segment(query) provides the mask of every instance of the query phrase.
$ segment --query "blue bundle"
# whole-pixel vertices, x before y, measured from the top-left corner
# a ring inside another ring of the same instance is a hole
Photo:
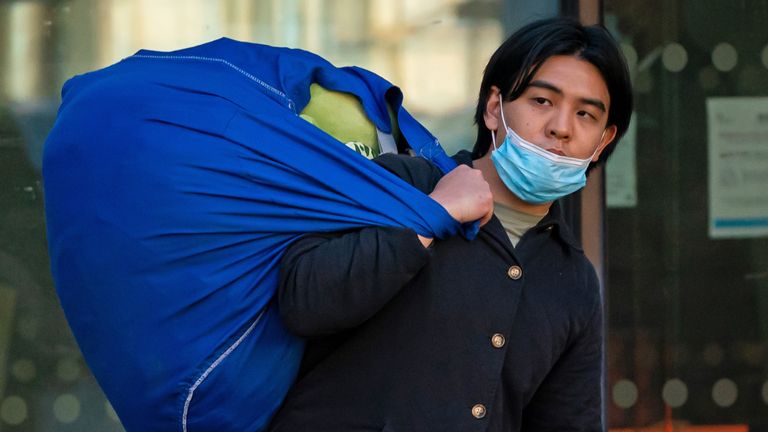
[[[380,131],[392,132],[385,100],[393,104],[402,134],[416,153],[431,160],[446,172],[454,166],[434,137],[401,107],[402,97],[398,89],[377,75],[360,68],[338,68],[309,52],[222,39],[196,47],[167,53],[144,50],[112,66],[72,78],[65,84],[56,124],[45,144],[43,166],[46,212],[52,272],[62,307],[87,362],[128,431],[247,431],[263,429],[280,404],[296,374],[303,347],[302,341],[286,332],[278,317],[274,300],[281,255],[288,245],[304,233],[337,231],[366,226],[408,227],[423,235],[440,238],[457,234],[462,228],[439,204],[298,116],[309,100],[309,84],[357,95],[367,115]]]

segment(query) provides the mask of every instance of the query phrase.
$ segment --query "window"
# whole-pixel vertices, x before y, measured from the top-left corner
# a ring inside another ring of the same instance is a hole
[[[768,431],[768,195],[765,188],[768,170],[768,39],[763,28],[768,20],[768,1],[756,0],[740,2],[698,1],[655,1],[643,2],[604,1],[605,23],[621,42],[632,71],[636,103],[632,128],[607,166],[607,267],[609,326],[609,374],[608,401],[610,427],[631,430],[655,425],[660,432],[665,425],[721,426],[710,430]]]

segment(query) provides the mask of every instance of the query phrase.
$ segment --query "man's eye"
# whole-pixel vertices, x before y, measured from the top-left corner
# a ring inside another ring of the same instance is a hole
[[[537,104],[544,105],[548,104],[549,101],[545,98],[541,97],[535,97],[537,98],[533,98],[533,99]]]
[[[596,117],[592,114],[586,111],[579,111],[577,114],[582,117],[594,120],[596,120]]]

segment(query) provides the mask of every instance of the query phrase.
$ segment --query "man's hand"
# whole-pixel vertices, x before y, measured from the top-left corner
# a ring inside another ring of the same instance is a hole
[[[460,165],[444,176],[438,183],[433,191],[429,196],[443,206],[453,218],[462,223],[479,220],[482,227],[493,217],[493,198],[489,185],[485,180],[480,170],[470,168],[465,165]],[[433,239],[418,235],[419,239],[426,248],[431,244]]]
[[[488,184],[485,180],[480,170],[470,168],[465,165],[460,165],[442,178],[429,196],[442,205],[454,219],[462,223],[479,220],[481,226],[488,222],[493,214],[493,197]]]

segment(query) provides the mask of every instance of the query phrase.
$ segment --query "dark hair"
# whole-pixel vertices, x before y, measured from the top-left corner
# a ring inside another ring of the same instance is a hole
[[[585,26],[570,18],[553,18],[533,22],[523,27],[510,36],[496,51],[489,60],[483,75],[475,117],[478,133],[473,152],[473,158],[480,158],[488,151],[491,144],[491,131],[485,126],[484,115],[486,105],[492,86],[498,87],[505,100],[514,100],[524,92],[541,65],[549,58],[556,55],[573,55],[594,65],[600,72],[606,84],[610,97],[610,102],[607,125],[616,125],[617,133],[613,141],[602,153],[598,161],[589,166],[604,162],[613,150],[616,143],[626,131],[630,120],[632,109],[632,96],[630,80],[625,60],[616,42],[606,29],[600,25]]]

